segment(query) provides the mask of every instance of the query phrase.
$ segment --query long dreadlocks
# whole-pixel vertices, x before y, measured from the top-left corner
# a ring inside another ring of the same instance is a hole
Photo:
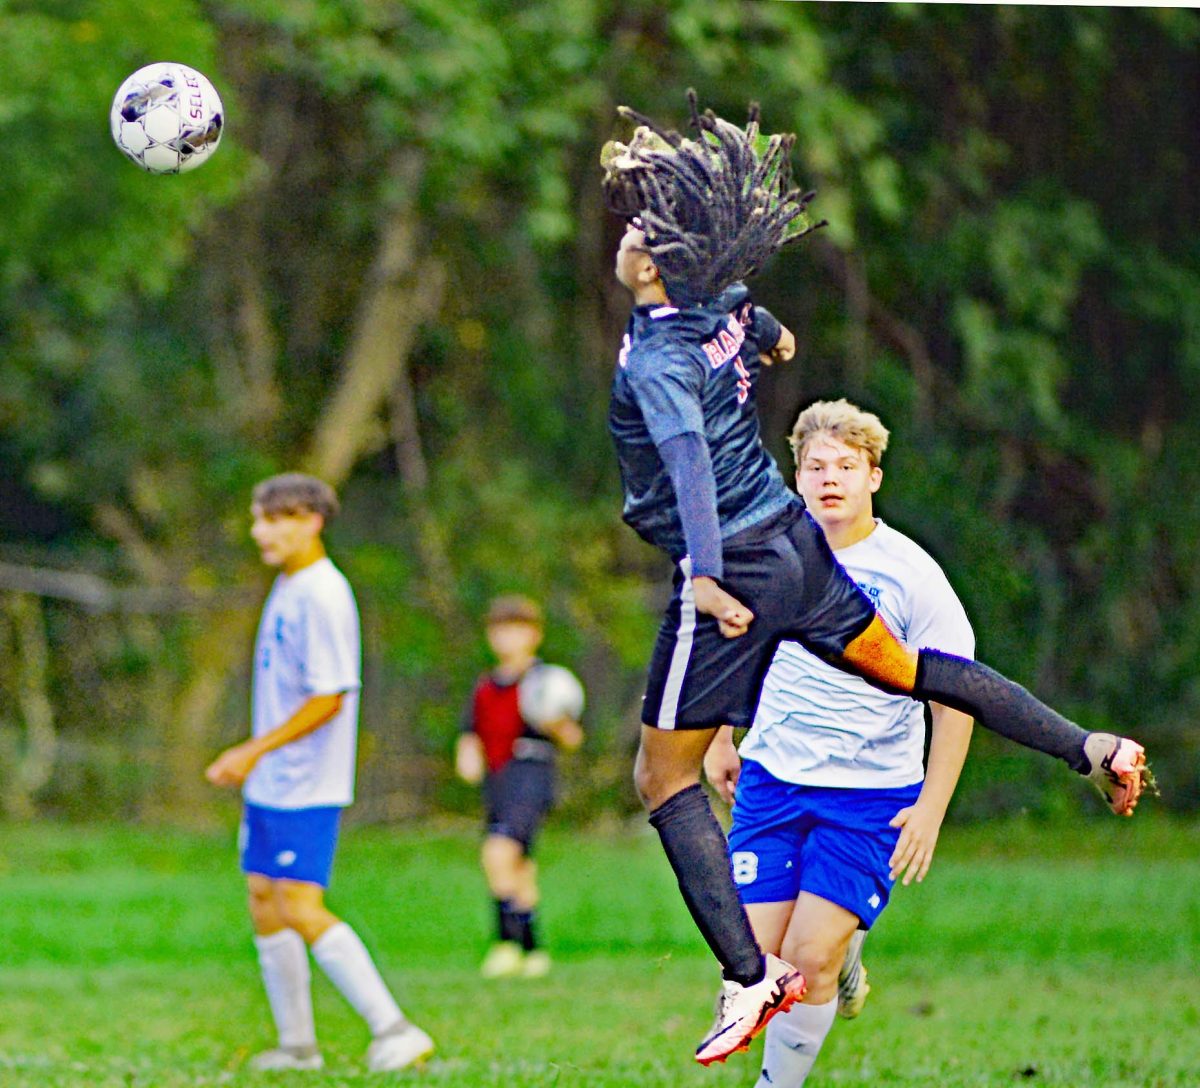
[[[625,106],[617,108],[620,115],[638,126],[628,145],[611,140],[601,152],[604,196],[610,211],[636,222],[645,232],[647,246],[673,303],[688,305],[714,298],[725,287],[752,274],[779,249],[826,224],[810,222],[805,209],[815,194],[792,189],[790,155],[795,135],[760,136],[758,104],[752,104],[744,131],[708,111],[699,112],[695,90],[687,93],[695,139],[687,139]]]

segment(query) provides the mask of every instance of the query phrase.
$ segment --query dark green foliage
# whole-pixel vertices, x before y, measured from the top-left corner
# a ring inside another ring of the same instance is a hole
[[[1196,12],[1073,7],[752,3],[739,0],[348,3],[160,2],[131,22],[128,5],[7,3],[0,12],[0,561],[97,573],[120,592],[106,608],[43,601],[47,669],[33,669],[9,610],[0,612],[0,774],[5,796],[60,813],[199,817],[212,802],[197,776],[207,755],[245,732],[249,626],[266,581],[245,536],[249,487],[271,472],[312,467],[313,443],[363,342],[398,366],[345,436],[354,449],[330,546],[359,589],[367,638],[363,812],[382,818],[437,802],[471,804],[448,786],[447,758],[459,707],[486,656],[477,621],[492,593],[531,591],[548,607],[547,656],[575,666],[589,687],[589,744],[573,766],[573,811],[632,804],[628,780],[641,677],[664,587],[664,563],[620,525],[613,457],[604,427],[607,387],[628,301],[611,280],[619,224],[605,211],[596,159],[619,101],[658,117],[693,86],[718,117],[739,117],[753,97],[773,131],[797,133],[791,165],[818,192],[827,230],[778,254],[753,290],[798,335],[799,363],[763,375],[764,432],[783,465],[794,412],[816,396],[847,396],[878,412],[894,433],[879,510],[941,559],[976,623],[981,656],[1084,723],[1146,737],[1170,807],[1200,806],[1196,720],[1200,712],[1200,376]],[[225,142],[211,164],[179,179],[141,175],[108,144],[107,100],[129,70],[157,58],[188,59],[215,81],[229,110]],[[1057,769],[981,737],[965,778],[961,812],[973,816],[1020,807],[1096,811]],[[22,788],[32,755],[28,691],[48,698],[58,745],[50,781]],[[393,309],[414,319],[403,329],[370,323],[379,284],[394,285]]]

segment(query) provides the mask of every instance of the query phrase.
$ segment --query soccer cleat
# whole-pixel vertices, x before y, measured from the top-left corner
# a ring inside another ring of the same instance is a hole
[[[527,979],[533,979],[545,977],[551,969],[552,962],[548,953],[540,949],[534,949],[525,954],[520,973],[521,977]]]
[[[706,1066],[714,1062],[723,1062],[731,1054],[748,1048],[751,1040],[761,1031],[776,1013],[785,1011],[804,996],[806,989],[805,980],[799,971],[771,953],[765,956],[765,976],[757,983],[747,986],[725,979],[718,997],[716,1017],[712,1028],[696,1050],[696,1061]]]
[[[1123,816],[1131,816],[1144,789],[1153,785],[1153,777],[1146,763],[1143,747],[1130,739],[1107,733],[1095,732],[1087,734],[1084,744],[1084,753],[1092,768],[1084,775],[1096,785],[1115,814]]]
[[[393,1028],[374,1039],[369,1046],[367,1053],[367,1065],[370,1072],[385,1072],[420,1066],[431,1056],[435,1048],[433,1040],[425,1031],[406,1021],[402,1021]]]
[[[862,960],[862,949],[867,933],[860,929],[855,932],[850,941],[838,979],[837,996],[837,1014],[846,1019],[854,1019],[860,1014],[870,991],[870,987],[867,981],[867,972]]]
[[[283,1071],[320,1070],[324,1067],[323,1057],[315,1046],[282,1046],[261,1052],[253,1056],[248,1063],[250,1068],[257,1071]]]
[[[493,979],[517,977],[522,974],[525,956],[524,949],[515,941],[502,941],[495,944],[489,949],[480,966],[480,975],[486,979]]]

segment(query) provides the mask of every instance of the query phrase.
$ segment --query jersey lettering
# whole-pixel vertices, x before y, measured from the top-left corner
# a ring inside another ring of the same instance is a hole
[[[720,330],[717,336],[703,343],[702,347],[713,369],[717,369],[736,356],[745,338],[745,330],[736,318],[730,315],[726,328]]]

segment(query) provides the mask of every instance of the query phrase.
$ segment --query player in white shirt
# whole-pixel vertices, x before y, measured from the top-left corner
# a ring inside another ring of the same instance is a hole
[[[925,719],[921,702],[886,693],[816,657],[794,641],[781,643],[764,681],[754,723],[737,753],[728,727],[720,732],[706,756],[705,771],[722,796],[734,802],[730,847],[734,878],[761,946],[795,965],[809,981],[807,999],[768,1024],[759,1088],[796,1088],[804,1083],[838,1011],[839,969],[848,964],[843,981],[843,1015],[856,1015],[867,989],[860,958],[861,940],[887,903],[893,880],[922,880],[929,868],[941,823],[966,757],[972,720],[957,710],[931,703],[932,730],[928,774],[923,767]],[[930,647],[965,657],[974,656],[974,637],[964,609],[937,563],[916,543],[874,517],[872,500],[883,479],[879,462],[889,435],[877,417],[843,401],[814,403],[800,415],[792,435],[799,491],[838,558],[907,647]]]
[[[250,911],[262,975],[278,1036],[278,1046],[253,1057],[251,1064],[259,1070],[319,1069],[324,1065],[315,1037],[308,953],[366,1022],[372,1036],[366,1059],[372,1071],[398,1070],[422,1062],[435,1048],[429,1036],[404,1017],[357,933],[325,907],[324,899],[334,855],[341,812],[353,799],[361,652],[357,606],[349,582],[326,555],[321,533],[339,508],[333,488],[312,476],[285,474],[262,481],[253,492],[251,534],[266,564],[281,569],[262,611],[255,647],[251,738],[221,753],[205,773],[215,786],[243,786],[244,814],[239,836],[240,864],[248,879]]]

